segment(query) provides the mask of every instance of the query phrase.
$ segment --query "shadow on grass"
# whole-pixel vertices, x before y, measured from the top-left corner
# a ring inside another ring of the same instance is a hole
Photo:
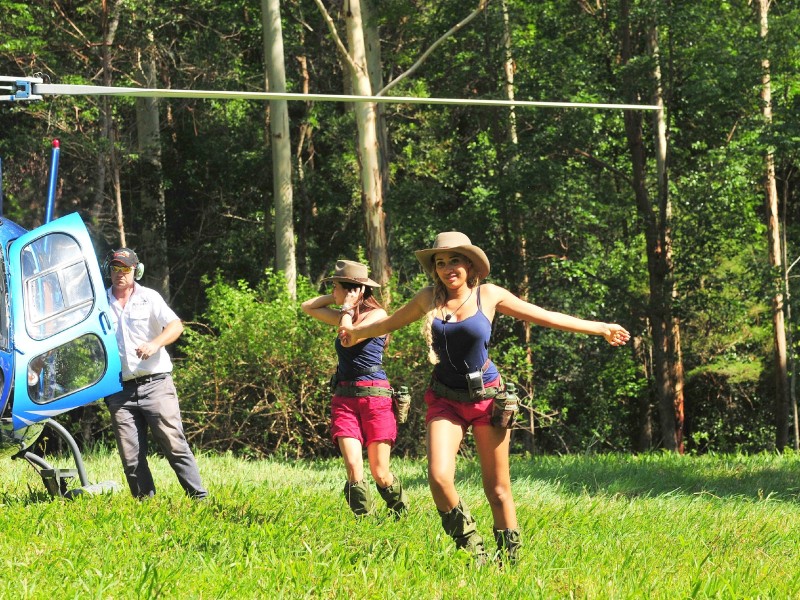
[[[391,456],[390,467],[401,480],[403,485],[406,489],[417,486],[428,487],[427,468],[427,461],[423,458],[406,458]],[[326,472],[332,471],[341,473],[341,479],[342,485],[346,479],[346,469],[342,458],[338,456],[333,458],[315,459],[304,459],[293,461],[297,464],[301,464],[305,468],[313,471]],[[374,487],[374,481],[370,471],[370,467],[365,454],[364,463],[364,469],[365,479]],[[418,468],[408,469],[406,465],[414,465]]]
[[[561,492],[579,495],[618,495],[627,497],[684,496],[706,495],[710,497],[740,498],[759,501],[766,499],[800,503],[800,454],[789,452],[781,454],[680,456],[665,452],[654,452],[647,454],[606,454],[526,457],[517,454],[511,457],[512,483],[516,486],[525,480],[556,488]],[[457,462],[456,487],[465,483],[481,487],[480,464],[476,455],[459,455]],[[425,459],[397,459],[393,457],[393,462],[419,465],[419,469],[404,469],[403,484],[407,487],[418,486],[428,488]],[[331,459],[324,461],[309,461],[305,464],[312,469],[331,469],[331,463],[342,459]]]
[[[545,457],[512,457],[512,481],[529,480],[557,487],[561,490],[578,495],[620,495],[630,497],[649,496],[702,495],[760,500],[767,499],[795,502],[800,502],[800,458],[791,454],[781,455],[678,456],[665,453],[656,453],[645,455],[628,455],[616,454],[585,456]],[[476,463],[468,468],[480,477],[480,468]]]

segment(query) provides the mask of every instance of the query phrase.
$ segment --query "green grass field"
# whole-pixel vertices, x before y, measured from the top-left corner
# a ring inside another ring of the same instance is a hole
[[[338,460],[309,462],[286,460],[247,462],[228,456],[199,456],[200,469],[213,497],[197,504],[185,498],[165,460],[152,458],[160,495],[146,503],[133,500],[127,492],[68,500],[47,498],[38,475],[25,462],[6,460],[0,469],[0,598],[405,598],[800,598],[800,456],[782,455],[681,457],[657,454],[642,456],[619,455],[513,458],[512,475],[524,546],[520,563],[514,569],[475,568],[443,533],[427,488],[425,461],[394,461],[394,467],[409,491],[412,507],[407,517],[395,522],[381,505],[378,514],[356,522],[342,498],[343,468]],[[459,489],[477,519],[481,533],[493,547],[490,510],[482,493],[478,463],[464,458],[459,463]],[[124,485],[116,453],[99,450],[84,457],[91,481],[115,480]]]

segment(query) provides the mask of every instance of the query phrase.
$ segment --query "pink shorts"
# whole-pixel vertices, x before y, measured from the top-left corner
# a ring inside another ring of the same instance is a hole
[[[469,426],[491,426],[490,419],[492,411],[493,398],[474,402],[459,402],[437,395],[429,388],[425,392],[424,400],[428,407],[426,417],[426,424],[435,419],[440,418],[459,425],[466,432]],[[487,387],[495,387],[499,385],[500,377],[486,386]]]
[[[379,396],[375,397],[371,396],[353,398],[334,395],[331,404],[331,435],[334,442],[341,437],[347,437],[356,439],[364,446],[374,442],[387,442],[393,445],[397,436],[397,424],[393,409],[392,398]],[[356,382],[358,386],[390,387],[387,380],[369,380]]]

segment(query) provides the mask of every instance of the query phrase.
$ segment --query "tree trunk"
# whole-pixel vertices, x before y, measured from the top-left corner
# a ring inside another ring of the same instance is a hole
[[[391,276],[391,270],[389,262],[383,205],[383,186],[380,154],[378,144],[377,108],[374,102],[357,102],[354,107],[358,130],[358,150],[361,163],[361,172],[362,200],[365,216],[367,245],[372,276],[383,287],[389,283]],[[372,96],[372,90],[367,63],[366,49],[360,0],[349,0],[345,3],[346,25],[349,53],[352,59],[351,76],[355,95]],[[384,290],[383,301],[388,303],[390,299]]]
[[[361,6],[364,31],[367,68],[372,91],[380,90],[384,87],[380,40],[380,32],[378,27],[377,20],[374,16],[375,8],[375,0],[362,0]],[[376,104],[376,133],[378,141],[378,149],[381,174],[382,194],[385,199],[389,193],[390,175],[389,170],[390,166],[388,132],[386,121],[386,104]],[[390,230],[389,224],[386,228]]]
[[[276,269],[284,273],[288,291],[292,298],[296,298],[296,275],[292,177],[292,158],[287,100],[271,100],[270,105],[270,117],[271,149],[273,172],[273,187],[275,214]],[[261,0],[264,54],[269,92],[286,93],[284,54],[279,0]]]
[[[157,98],[136,98],[137,140],[140,158],[139,180],[140,184],[141,232],[141,243],[136,251],[142,263],[147,266],[148,284],[169,300],[169,266],[167,254],[165,199],[162,171],[160,129],[160,123]],[[152,43],[144,55],[139,55],[139,65],[146,88],[157,88],[155,60],[151,54],[153,48]]]
[[[637,415],[638,428],[633,439],[635,450],[639,452],[645,452],[652,449],[653,441],[653,426],[650,394],[644,394],[636,399],[636,404],[635,408]],[[641,363],[644,378],[649,381],[652,375],[650,368],[652,361],[652,357],[649,349],[645,344],[641,336],[633,336],[631,341],[634,355],[638,357]]]
[[[773,329],[776,386],[775,395],[776,446],[779,451],[783,450],[788,442],[788,418],[789,408],[786,334],[784,318],[784,300],[779,279],[782,265],[782,259],[777,187],[773,152],[767,150],[765,157],[765,177],[764,181],[768,231],[768,242],[769,261],[775,274],[774,285],[775,292],[772,299]],[[769,128],[772,123],[771,88],[771,74],[769,58],[765,55],[761,60],[762,72],[762,114],[765,126]],[[759,34],[762,40],[766,40],[768,33],[768,22],[769,0],[758,0]]]
[[[528,271],[527,241],[522,220],[514,216],[524,213],[523,200],[518,177],[519,145],[515,106],[509,106],[506,124],[506,136],[508,147],[508,154],[506,164],[506,181],[511,182],[512,188],[505,193],[508,198],[505,221],[509,230],[507,246],[516,250],[511,257],[512,272],[521,274],[515,293],[523,300],[529,301],[530,283]],[[502,0],[501,5],[503,24],[502,42],[504,50],[504,86],[506,98],[511,102],[515,99],[514,79],[515,73],[515,63],[512,44],[510,19],[507,0]],[[526,353],[525,361],[527,366],[525,377],[520,377],[519,385],[525,388],[531,401],[533,390],[532,379],[526,375],[532,374],[533,362],[531,343],[531,323],[522,320],[518,325],[521,329]],[[532,455],[535,449],[535,420],[533,411],[529,410],[529,426],[521,430],[525,432],[524,445]]]
[[[530,285],[528,270],[527,241],[523,226],[524,220],[513,217],[524,212],[523,202],[517,175],[517,165],[519,158],[517,123],[515,106],[511,106],[508,113],[507,130],[506,135],[510,147],[507,170],[508,180],[514,182],[513,198],[506,222],[510,224],[512,231],[513,245],[517,248],[517,252],[511,257],[514,272],[522,274],[516,293],[524,301],[529,301]],[[510,21],[507,0],[503,0],[501,6],[503,21],[504,72],[506,97],[510,102],[515,99],[514,81],[515,65],[511,43]],[[521,325],[523,329],[523,333],[526,350],[526,364],[533,365],[531,345],[531,324],[524,320]],[[529,387],[532,382],[526,381]]]
[[[310,113],[312,102],[305,102],[305,116],[299,125],[295,156],[297,175],[295,204],[298,208],[297,223],[297,242],[295,251],[297,272],[310,279],[311,275],[307,259],[308,240],[311,222],[312,206],[306,187],[305,180],[306,159],[313,170],[313,127],[306,115]],[[296,57],[299,67],[303,94],[308,94],[310,90],[309,80],[310,79],[306,55]],[[301,39],[300,43],[301,47],[305,41]],[[306,149],[308,149],[308,158],[306,158]]]
[[[669,193],[667,127],[664,106],[664,98],[663,83],[660,65],[660,54],[657,25],[653,24],[648,33],[648,44],[651,54],[654,58],[654,69],[655,91],[654,104],[660,107],[655,113],[655,136],[657,175],[657,181],[662,240],[668,268],[664,282],[665,303],[669,308],[669,334],[667,338],[667,357],[675,419],[675,433],[678,451],[683,453],[684,415],[684,374],[681,345],[680,323],[672,308],[677,297],[672,258],[672,211]]]
[[[358,126],[358,152],[361,163],[360,170],[368,254],[373,277],[382,285],[382,294],[385,305],[391,301],[387,286],[391,278],[383,201],[386,184],[384,170],[386,155],[381,153],[380,117],[376,103],[357,102],[353,108]],[[366,33],[365,26],[368,9],[362,12],[362,0],[345,0],[343,7],[347,32],[348,48],[344,47],[332,19],[321,0],[315,1],[345,62],[344,75],[345,81],[344,89],[352,89],[352,94],[368,96],[383,94],[400,81],[414,72],[439,45],[466,25],[486,8],[488,0],[479,0],[479,7],[441,37],[406,71],[377,92],[372,87],[381,80],[374,72],[381,67],[374,59],[379,50],[379,37],[376,30]]]
[[[113,120],[109,97],[104,96],[99,99],[101,132],[101,139],[107,143],[98,151],[94,196],[89,209],[90,220],[94,226],[98,226],[105,202],[105,191],[108,163],[116,164]],[[120,18],[120,2],[115,3],[109,12],[108,0],[103,0],[101,8],[101,27],[103,38],[101,47],[102,75],[102,86],[112,86],[112,65],[110,48],[114,41]],[[120,237],[124,239],[124,229]]]
[[[673,315],[674,289],[674,270],[672,262],[671,211],[667,192],[666,139],[663,109],[658,112],[656,125],[658,164],[658,209],[654,211],[646,183],[646,159],[643,144],[642,112],[629,110],[624,111],[625,130],[631,156],[633,177],[632,182],[638,211],[644,223],[650,294],[648,313],[653,341],[653,367],[663,446],[672,451],[683,452],[683,370],[680,349],[679,324]],[[622,60],[626,64],[633,59],[629,15],[629,0],[622,0],[621,9]],[[634,94],[636,87],[632,80],[624,83],[631,104],[636,101]],[[656,70],[656,102],[663,106],[660,83],[660,72]],[[655,30],[650,36],[653,50],[657,50]]]

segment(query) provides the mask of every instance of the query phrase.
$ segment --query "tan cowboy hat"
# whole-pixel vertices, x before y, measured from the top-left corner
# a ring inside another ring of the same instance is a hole
[[[335,267],[335,272],[333,276],[323,279],[323,281],[341,281],[373,287],[380,287],[380,284],[372,280],[368,276],[368,266],[357,262],[345,260],[337,260]]]
[[[468,236],[459,232],[444,232],[437,234],[432,248],[415,251],[415,255],[427,273],[433,275],[435,270],[432,259],[437,252],[446,251],[456,252],[465,256],[470,260],[478,276],[482,279],[488,276],[490,269],[490,262],[482,249],[472,244]]]

